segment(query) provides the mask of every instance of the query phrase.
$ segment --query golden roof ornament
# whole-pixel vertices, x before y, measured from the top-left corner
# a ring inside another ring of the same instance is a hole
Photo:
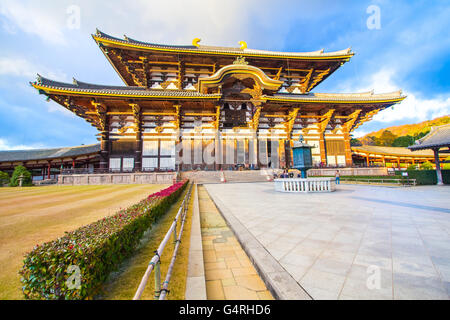
[[[195,38],[194,40],[193,38],[192,45],[198,48],[200,47],[199,41],[200,43],[201,39],[199,38]]]
[[[247,49],[247,43],[244,41],[239,41],[239,45],[241,46],[240,49],[243,50]]]
[[[233,64],[238,65],[248,65],[248,63],[249,62],[245,61],[245,57],[241,56],[237,57],[235,61],[234,60]]]

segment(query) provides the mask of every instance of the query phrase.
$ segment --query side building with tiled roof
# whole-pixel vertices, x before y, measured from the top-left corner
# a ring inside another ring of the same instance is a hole
[[[98,166],[99,162],[100,144],[85,145],[74,147],[53,148],[45,149],[22,150],[0,151],[0,171],[11,173],[16,166],[20,165],[24,166],[32,172],[34,180],[43,180],[52,178],[61,173],[61,171],[69,169],[73,172],[84,172],[82,173],[94,172],[94,168]]]

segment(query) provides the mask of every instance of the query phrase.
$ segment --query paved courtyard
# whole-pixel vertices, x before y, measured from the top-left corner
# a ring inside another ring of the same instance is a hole
[[[339,185],[337,192],[325,194],[292,194],[275,192],[272,183],[238,183],[234,184],[210,184],[205,187],[221,210],[225,209],[232,213],[313,299],[450,299],[450,187],[425,186],[406,188],[353,185]]]

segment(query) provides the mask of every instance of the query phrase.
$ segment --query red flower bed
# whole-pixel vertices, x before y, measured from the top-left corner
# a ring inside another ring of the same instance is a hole
[[[122,261],[134,251],[144,232],[156,221],[167,212],[171,205],[175,203],[189,182],[184,180],[165,189],[150,195],[145,199],[126,209],[122,209],[114,215],[107,217],[68,233],[57,240],[38,245],[29,253],[25,256],[24,265],[21,270],[24,296],[28,299],[83,299],[92,298],[98,291],[101,285],[107,278],[111,271],[115,270]],[[77,266],[80,271],[80,285],[75,289],[71,289],[68,284],[73,276],[70,266]]]

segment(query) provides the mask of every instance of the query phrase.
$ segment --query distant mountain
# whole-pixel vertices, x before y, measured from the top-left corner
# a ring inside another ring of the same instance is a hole
[[[432,126],[438,126],[450,123],[450,115],[446,115],[441,117],[415,124],[409,124],[389,127],[369,133],[358,139],[363,145],[371,145],[394,146],[401,146],[405,147],[413,144],[415,140],[422,137],[430,131]]]

